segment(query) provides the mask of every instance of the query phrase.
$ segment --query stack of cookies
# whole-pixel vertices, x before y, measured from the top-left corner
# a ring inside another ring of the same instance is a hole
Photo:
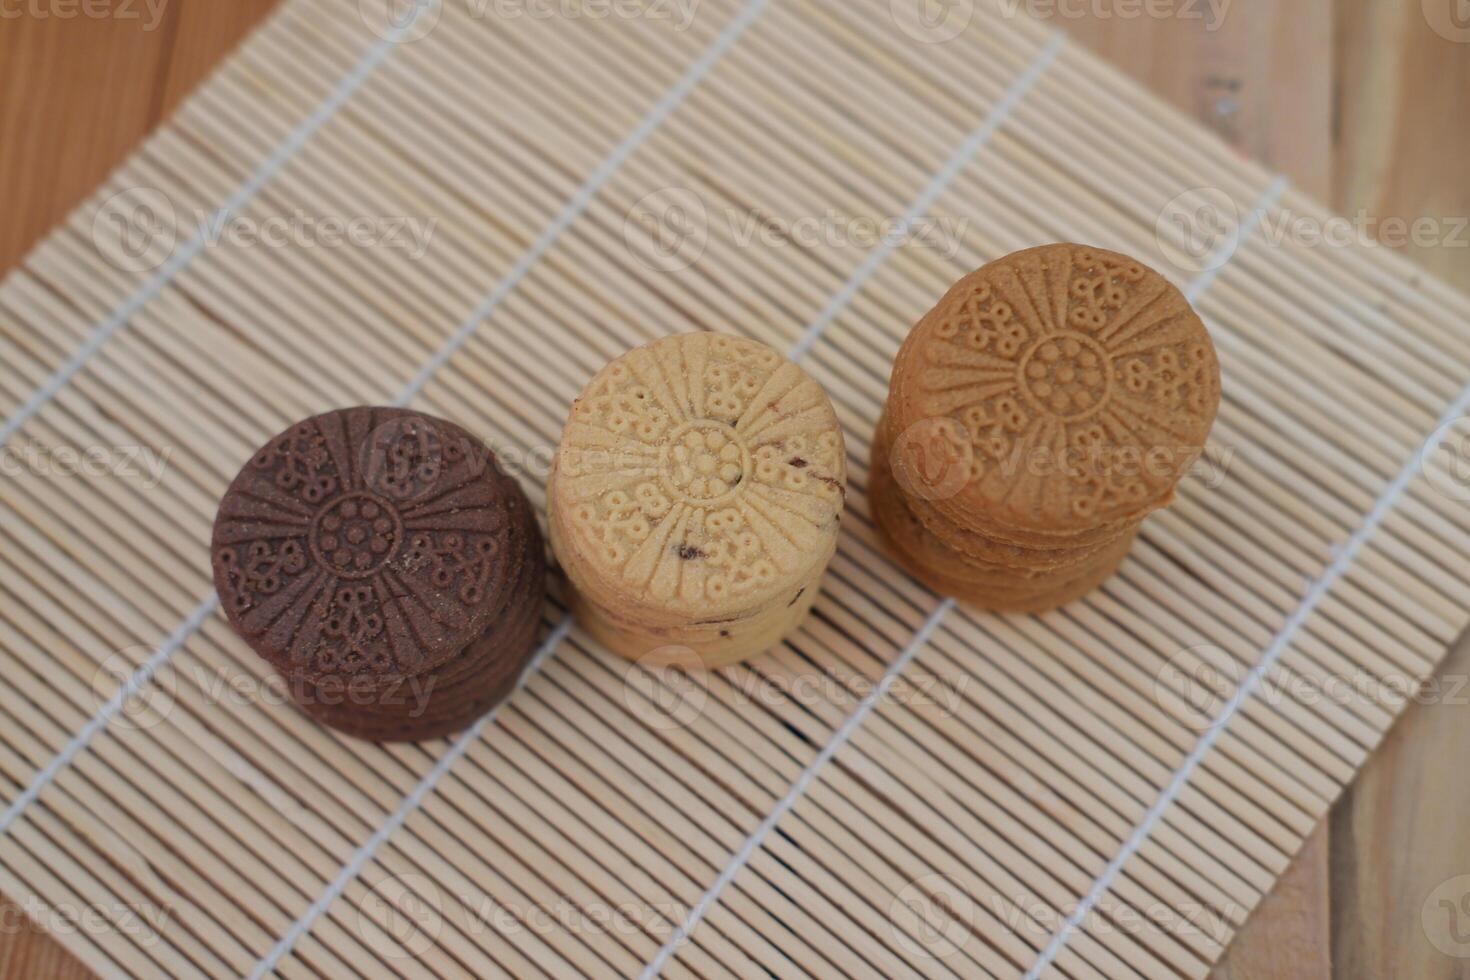
[[[574,590],[572,607],[582,626],[615,652],[644,663],[713,669],[769,649],[799,624],[810,608],[835,549],[846,484],[845,447],[832,405],[817,383],[777,352],[750,340],[709,332],[667,337],[619,357],[597,374],[572,406],[549,482],[548,507],[553,549]]]
[[[873,445],[870,497],[876,523],[903,567],[937,591],[993,610],[1037,612],[1066,603],[1095,588],[1121,564],[1145,515],[1171,501],[1177,484],[1202,451],[1219,404],[1219,366],[1209,335],[1183,295],[1159,274],[1124,255],[1079,245],[1057,244],[1021,251],[989,264],[957,282],[908,335],[891,370],[890,394]]]
[[[400,409],[362,407],[336,411],[305,420],[273,439],[247,463],[223,497],[213,530],[212,565],[220,602],[233,628],[283,676],[292,697],[307,714],[336,729],[371,740],[417,740],[445,735],[466,727],[511,692],[536,643],[545,583],[544,545],[531,508],[523,493],[481,442],[453,424]]]

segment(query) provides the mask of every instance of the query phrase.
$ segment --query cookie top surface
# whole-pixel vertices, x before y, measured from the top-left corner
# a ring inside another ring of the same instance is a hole
[[[709,617],[765,603],[806,575],[830,554],[846,492],[845,443],[831,403],[820,386],[793,363],[758,342],[720,334],[692,333],[662,339],[618,357],[599,372],[572,406],[556,458],[551,497],[573,553],[561,556],[564,565],[576,561],[579,573],[648,605]]]
[[[221,500],[213,531],[212,562],[216,588],[229,621],[255,651],[285,673],[310,679],[409,676],[435,667],[457,654],[500,613],[524,567],[541,548],[539,532],[525,497],[483,444],[455,425],[407,410],[363,407],[334,411],[302,421],[271,440],[246,463]]]
[[[895,469],[903,467],[906,487],[948,507],[998,517],[1022,529],[1056,532],[1088,529],[1144,513],[1165,500],[1204,447],[1220,398],[1219,364],[1208,332],[1181,292],[1159,274],[1125,255],[1080,245],[1057,244],[1014,253],[963,277],[911,331],[894,366],[889,406],[893,427]]]

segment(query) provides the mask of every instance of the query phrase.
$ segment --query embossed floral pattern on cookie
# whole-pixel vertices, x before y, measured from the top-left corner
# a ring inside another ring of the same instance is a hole
[[[777,353],[753,341],[716,334],[684,334],[630,352],[605,367],[573,406],[558,453],[552,490],[558,511],[595,576],[625,592],[642,593],[664,605],[698,611],[756,604],[830,554],[845,493],[845,449],[836,418],[826,394],[811,378]]]
[[[245,467],[223,499],[214,532],[213,561],[222,604],[236,627],[276,666],[305,674],[412,673],[463,648],[486,624],[493,611],[484,602],[504,570],[498,560],[504,535],[532,520],[514,495],[509,494],[487,451],[459,428],[414,413],[361,407],[306,420],[270,442]]]
[[[899,401],[894,418],[900,428],[943,417],[957,422],[968,439],[964,460],[969,477],[950,493],[970,494],[1046,526],[1087,525],[1134,514],[1169,492],[1203,447],[1219,401],[1219,367],[1205,328],[1182,295],[1155,272],[1120,254],[1074,245],[1054,245],[1017,253],[964,277],[918,325],[906,343],[894,384]],[[910,467],[903,476],[922,480],[918,467]]]

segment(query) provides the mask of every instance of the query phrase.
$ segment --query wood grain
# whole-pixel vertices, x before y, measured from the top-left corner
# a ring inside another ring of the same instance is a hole
[[[231,0],[226,4],[202,0],[154,0],[161,14],[155,25],[144,3],[130,5],[135,18],[44,17],[22,16],[0,20],[0,196],[4,218],[0,223],[0,269],[6,270],[106,176],[177,105],[273,6],[277,0]]]
[[[1464,114],[1451,102],[1470,89],[1470,46],[1450,42],[1432,31],[1415,4],[1388,4],[1365,0],[1309,0],[1295,4],[1237,3],[1214,32],[1176,18],[1129,22],[1091,18],[1070,26],[1075,37],[1340,212],[1411,221],[1426,216],[1441,222],[1446,241],[1439,245],[1407,244],[1403,251],[1448,281],[1470,289],[1470,239],[1457,220],[1470,214],[1470,190],[1465,163],[1470,134],[1444,123]],[[1441,881],[1470,872],[1470,836],[1464,833],[1464,815],[1470,807],[1470,782],[1454,777],[1454,762],[1470,744],[1470,715],[1463,697],[1410,709],[1236,940],[1215,975],[1243,980],[1325,977],[1470,977],[1470,964],[1447,957],[1427,941],[1421,916],[1424,904]],[[1439,674],[1442,692],[1456,689],[1470,672],[1470,637],[1465,637],[1446,661]]]
[[[32,920],[23,907],[8,899],[0,898],[0,978],[7,980],[26,978],[46,978],[50,980],[82,980],[93,975],[86,968],[67,952],[61,944]]]
[[[1470,45],[1452,43],[1431,31],[1414,3],[1387,4],[1370,0],[1235,0],[1221,22],[1182,17],[1124,19],[1098,10],[1059,25],[1249,153],[1262,159],[1345,214],[1363,210],[1375,217],[1439,217],[1447,235],[1455,217],[1470,214],[1470,135],[1463,126],[1463,93],[1470,89]],[[1242,932],[1216,975],[1240,978],[1468,976],[1466,961],[1448,958],[1430,942],[1420,913],[1441,881],[1470,872],[1470,836],[1463,832],[1470,786],[1458,773],[1470,738],[1470,712],[1460,697],[1411,709]],[[274,0],[173,0],[153,30],[136,21],[21,17],[0,27],[0,269],[8,268],[138,143],[272,5]],[[87,972],[47,936],[28,926],[0,934],[0,977],[85,976]],[[1470,249],[1447,242],[1406,247],[1416,260],[1463,287],[1470,287]],[[1463,641],[1440,673],[1445,692],[1470,672],[1470,644]]]
[[[141,20],[22,17],[0,21],[0,216],[0,270],[9,270],[45,233],[101,181],[192,90],[273,6],[277,0],[166,0],[157,23],[151,22],[146,5],[135,5]],[[71,980],[93,975],[48,933],[29,921],[22,906],[0,897],[0,980]]]
[[[1060,23],[1075,38],[1220,134],[1243,152],[1288,175],[1297,187],[1323,200],[1330,198],[1332,163],[1332,0],[1298,0],[1291,2],[1236,0],[1215,21],[1207,4],[1176,4],[1179,16],[1123,18],[1094,15],[1074,20],[1062,18]]]
[[[1306,0],[1297,3],[1239,5],[1228,9],[1217,23],[1176,17],[1123,20],[1093,16],[1067,25],[1073,36],[1216,131],[1224,139],[1290,177],[1298,187],[1324,200],[1332,199],[1332,0]],[[1218,978],[1314,978],[1330,976],[1329,829],[1320,826],[1276,888],[1252,916],[1215,972]]]
[[[1470,960],[1449,957],[1432,942],[1453,924],[1461,936],[1470,934],[1470,877],[1470,835],[1465,834],[1465,814],[1470,811],[1470,782],[1463,777],[1463,761],[1470,744],[1470,636],[1465,636],[1444,662],[1428,702],[1408,710],[1331,813],[1332,956],[1341,976],[1443,979],[1470,977]],[[1470,235],[1461,224],[1470,213],[1470,181],[1466,180],[1470,130],[1450,120],[1464,120],[1463,93],[1470,89],[1470,44],[1454,43],[1429,29],[1418,5],[1349,0],[1336,28],[1338,131],[1334,146],[1332,204],[1345,214],[1362,209],[1375,218],[1430,218],[1442,224],[1443,242],[1407,245],[1406,254],[1460,288],[1470,290]],[[1442,883],[1459,879],[1448,887],[1456,907],[1449,922],[1434,920]]]

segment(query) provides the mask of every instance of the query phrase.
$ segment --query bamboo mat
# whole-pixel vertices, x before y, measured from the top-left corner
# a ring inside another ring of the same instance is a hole
[[[444,0],[396,20],[372,0],[294,0],[0,287],[0,390],[6,469],[0,484],[0,885],[102,975],[1124,977],[1203,976],[1470,617],[1470,514],[1456,496],[1445,436],[1464,437],[1470,373],[1470,303],[1383,249],[1283,240],[1283,219],[1326,220],[1325,212],[1049,30],[994,7],[884,0],[649,0],[512,7]],[[338,405],[401,401],[459,422],[497,447],[537,504],[566,405],[600,364],[631,345],[691,327],[741,332],[792,352],[829,391],[847,430],[853,491],[840,549],[808,625],[775,652],[703,679],[641,669],[599,650],[552,599],[537,663],[511,701],[461,739],[385,748],[338,738],[299,716],[215,611],[206,549],[215,500],[253,448],[294,419]],[[1208,460],[1172,509],[1151,519],[1123,572],[1088,599],[1043,617],[995,617],[941,600],[906,578],[878,550],[864,497],[870,436],[905,328],[963,271],[1015,249],[1052,240],[1080,240],[1132,253],[1173,275],[1206,317],[1224,360],[1225,398]],[[305,216],[309,229],[283,245],[199,231],[195,213],[224,210],[254,228]],[[322,218],[375,220],[383,240],[333,245],[322,238]],[[434,223],[421,251],[390,239],[386,218]]]

